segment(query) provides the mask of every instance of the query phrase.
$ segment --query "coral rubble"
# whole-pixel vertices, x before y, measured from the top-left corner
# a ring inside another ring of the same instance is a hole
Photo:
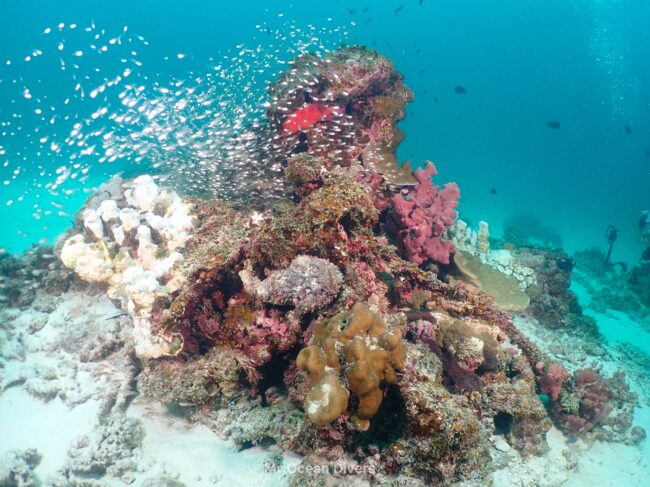
[[[0,457],[0,485],[4,486],[35,487],[42,484],[34,472],[34,468],[41,462],[41,455],[33,449],[18,451],[13,449]]]

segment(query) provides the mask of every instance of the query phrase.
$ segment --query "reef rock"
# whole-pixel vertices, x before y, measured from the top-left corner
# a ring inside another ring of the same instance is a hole
[[[150,358],[173,354],[178,348],[178,339],[153,332],[151,321],[155,302],[176,290],[184,271],[176,264],[184,258],[180,251],[189,237],[193,226],[193,206],[171,190],[159,187],[151,176],[145,175],[130,181],[124,181],[117,176],[100,187],[95,195],[91,196],[75,218],[77,224],[72,234],[62,243],[59,255],[64,265],[72,270],[84,281],[107,284],[109,297],[120,300],[123,309],[133,317],[134,325],[133,334],[138,355]]]
[[[301,313],[312,312],[330,303],[337,295],[342,285],[343,277],[336,266],[324,259],[310,256],[300,255],[293,260],[287,269],[272,271],[262,282],[248,269],[240,271],[239,275],[247,293],[266,303],[278,305],[292,305]]]
[[[31,449],[27,450],[12,450],[5,453],[0,459],[0,486],[35,487],[41,485],[41,482],[34,472],[41,460],[41,456],[36,449]]]

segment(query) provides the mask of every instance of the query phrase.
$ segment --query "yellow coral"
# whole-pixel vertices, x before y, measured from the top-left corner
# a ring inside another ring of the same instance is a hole
[[[319,426],[325,425],[337,419],[347,408],[349,392],[343,386],[338,377],[330,373],[323,373],[315,387],[308,394],[305,400],[305,408],[313,423]]]
[[[353,393],[359,401],[352,418],[356,425],[361,429],[368,429],[369,421],[377,412],[383,399],[383,392],[382,388],[397,381],[396,371],[404,369],[405,349],[400,330],[389,327],[379,315],[375,314],[363,303],[356,303],[349,313],[341,313],[328,320],[322,321],[316,325],[311,345],[301,350],[297,358],[297,365],[299,369],[307,372],[314,386],[305,400],[305,410],[314,424],[323,425],[335,420],[347,409],[349,393]],[[342,372],[345,377],[347,388],[343,384],[340,378]]]

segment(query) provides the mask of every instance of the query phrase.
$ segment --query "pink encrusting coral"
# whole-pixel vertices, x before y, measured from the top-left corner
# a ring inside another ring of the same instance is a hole
[[[397,238],[407,258],[412,262],[420,264],[428,260],[448,264],[450,255],[454,250],[453,244],[449,241],[444,239],[444,233],[454,222],[457,216],[456,209],[460,195],[459,187],[454,183],[448,183],[442,189],[433,183],[432,177],[438,173],[433,163],[427,160],[426,168],[415,171],[415,176],[418,182],[413,189],[405,190],[394,196],[392,201],[393,217],[397,230]]]
[[[535,367],[535,370],[540,391],[543,394],[548,394],[550,401],[557,401],[563,385],[570,377],[569,373],[566,370],[561,364],[554,362],[546,365],[542,362],[538,362]]]
[[[589,434],[596,438],[608,439],[609,435],[623,432],[629,429],[632,423],[632,417],[636,396],[629,389],[625,381],[625,375],[621,372],[614,373],[611,378],[606,378],[599,372],[593,369],[583,369],[575,372],[574,376],[571,381],[565,383],[556,400],[552,401],[552,414],[557,423],[565,430],[578,437],[584,437]],[[597,429],[596,426],[606,426],[606,429]]]

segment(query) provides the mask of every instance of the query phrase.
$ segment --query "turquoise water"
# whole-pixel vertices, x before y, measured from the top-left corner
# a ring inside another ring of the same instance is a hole
[[[12,183],[2,187],[1,216],[5,226],[0,245],[17,251],[44,237],[51,239],[67,226],[69,218],[52,216],[61,211],[72,214],[84,198],[81,194],[55,196],[27,194],[22,202],[18,196],[34,187],[36,167],[57,168],[74,150],[64,147],[56,158],[40,155],[36,139],[56,132],[59,138],[73,127],[71,121],[47,125],[50,105],[61,118],[68,114],[85,120],[101,105],[114,106],[115,97],[75,100],[73,74],[88,93],[93,85],[118,73],[125,65],[134,70],[131,76],[148,89],[158,80],[187,80],[207,74],[217,58],[242,46],[268,45],[268,38],[255,25],[265,24],[280,32],[272,60],[290,60],[296,29],[320,28],[319,42],[332,49],[341,41],[363,43],[391,57],[416,96],[402,125],[408,136],[399,149],[400,159],[422,164],[427,158],[437,162],[442,179],[458,181],[463,193],[461,213],[472,221],[486,219],[497,234],[506,220],[517,215],[534,215],[542,225],[556,229],[568,250],[606,244],[602,232],[611,223],[621,230],[617,251],[630,262],[642,251],[636,240],[637,216],[648,205],[650,162],[645,152],[650,145],[650,68],[645,58],[650,42],[645,21],[650,15],[648,2],[587,1],[501,2],[498,6],[478,1],[424,2],[321,2],[317,8],[296,2],[192,2],[180,8],[176,2],[35,2],[2,2],[0,25],[0,118],[14,129],[3,127],[1,179]],[[105,40],[120,37],[126,41],[93,58],[90,51],[93,35],[105,29]],[[88,182],[70,188],[92,186],[120,168],[101,165],[86,156],[90,171]],[[35,201],[54,214],[33,219]],[[65,209],[48,208],[48,199],[57,200]],[[557,131],[545,126],[550,119],[562,123]],[[45,115],[33,114],[40,96]],[[272,78],[277,64],[258,76]],[[466,87],[468,94],[455,94],[454,86]],[[25,86],[33,92],[33,99],[22,97]],[[67,60],[67,71],[61,71],[59,57]],[[24,61],[37,48],[44,54]],[[61,39],[67,44],[62,52],[56,49]],[[85,50],[84,57],[74,58],[74,51]],[[22,168],[13,181],[13,169]],[[92,34],[82,31],[94,24]],[[141,35],[149,45],[136,40]],[[633,130],[626,136],[625,124]]]

